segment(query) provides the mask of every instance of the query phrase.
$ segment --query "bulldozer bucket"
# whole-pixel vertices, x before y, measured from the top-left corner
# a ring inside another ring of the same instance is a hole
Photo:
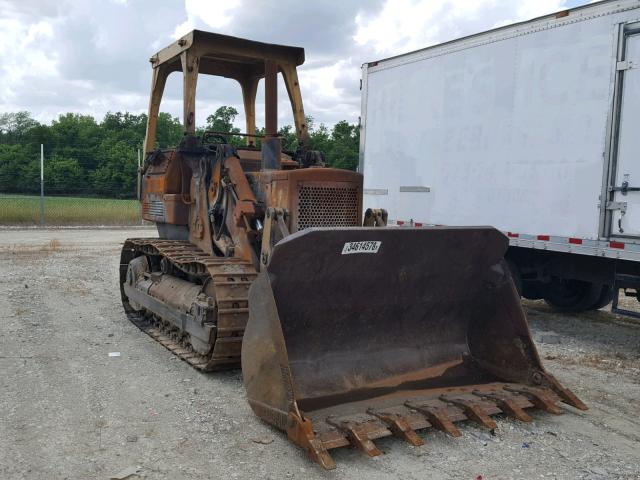
[[[242,368],[248,399],[253,411],[267,422],[287,432],[290,440],[306,450],[314,460],[326,468],[336,467],[328,450],[350,444],[370,456],[381,455],[373,440],[392,434],[416,446],[424,442],[415,430],[434,427],[456,437],[461,434],[454,422],[471,420],[491,429],[497,427],[491,415],[502,413],[527,422],[530,418],[526,410],[535,407],[557,414],[562,412],[558,400],[584,410],[586,406],[542,367],[504,257],[508,244],[507,237],[492,227],[439,227],[431,228],[312,228],[286,237],[274,247],[270,261],[252,285],[249,296],[249,318],[242,345]]]

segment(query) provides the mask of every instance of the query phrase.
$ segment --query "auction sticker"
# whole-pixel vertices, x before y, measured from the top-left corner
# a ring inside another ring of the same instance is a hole
[[[342,254],[369,253],[377,253],[381,245],[381,241],[360,241],[356,242],[346,242],[342,250]]]

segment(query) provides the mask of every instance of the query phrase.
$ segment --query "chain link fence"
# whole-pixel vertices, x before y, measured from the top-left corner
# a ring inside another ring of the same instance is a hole
[[[58,157],[46,158],[46,146],[36,158],[20,158],[18,162],[0,161],[0,226],[129,226],[142,224],[141,213],[138,197],[139,188],[137,171],[139,163],[139,151],[127,152],[117,165],[111,165],[110,169],[104,168],[88,171],[78,167],[78,162]]]
[[[139,202],[135,199],[116,199],[83,197],[49,196],[45,195],[44,200],[37,196],[6,194],[0,193],[0,226],[57,226],[80,225],[141,225],[141,220]]]

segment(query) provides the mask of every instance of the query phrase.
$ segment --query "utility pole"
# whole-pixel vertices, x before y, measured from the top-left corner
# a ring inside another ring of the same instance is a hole
[[[41,186],[40,191],[40,225],[43,226],[45,222],[44,213],[44,161],[43,144],[41,144],[41,152],[40,165],[41,169],[40,182]]]

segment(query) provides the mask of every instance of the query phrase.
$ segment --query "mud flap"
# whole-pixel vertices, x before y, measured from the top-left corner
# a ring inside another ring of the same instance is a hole
[[[455,434],[454,421],[469,419],[486,425],[494,425],[487,415],[503,412],[524,418],[523,408],[551,404],[560,399],[579,408],[587,407],[543,370],[504,257],[509,242],[503,234],[491,227],[438,227],[425,229],[385,228],[310,229],[291,235],[274,246],[270,263],[251,287],[249,298],[250,315],[242,346],[242,368],[249,401],[256,414],[284,431],[316,459],[326,454],[322,450],[350,444],[371,455],[380,454],[371,440],[392,434],[416,444],[415,428],[435,427]],[[290,433],[296,424],[314,423],[307,436]]]

